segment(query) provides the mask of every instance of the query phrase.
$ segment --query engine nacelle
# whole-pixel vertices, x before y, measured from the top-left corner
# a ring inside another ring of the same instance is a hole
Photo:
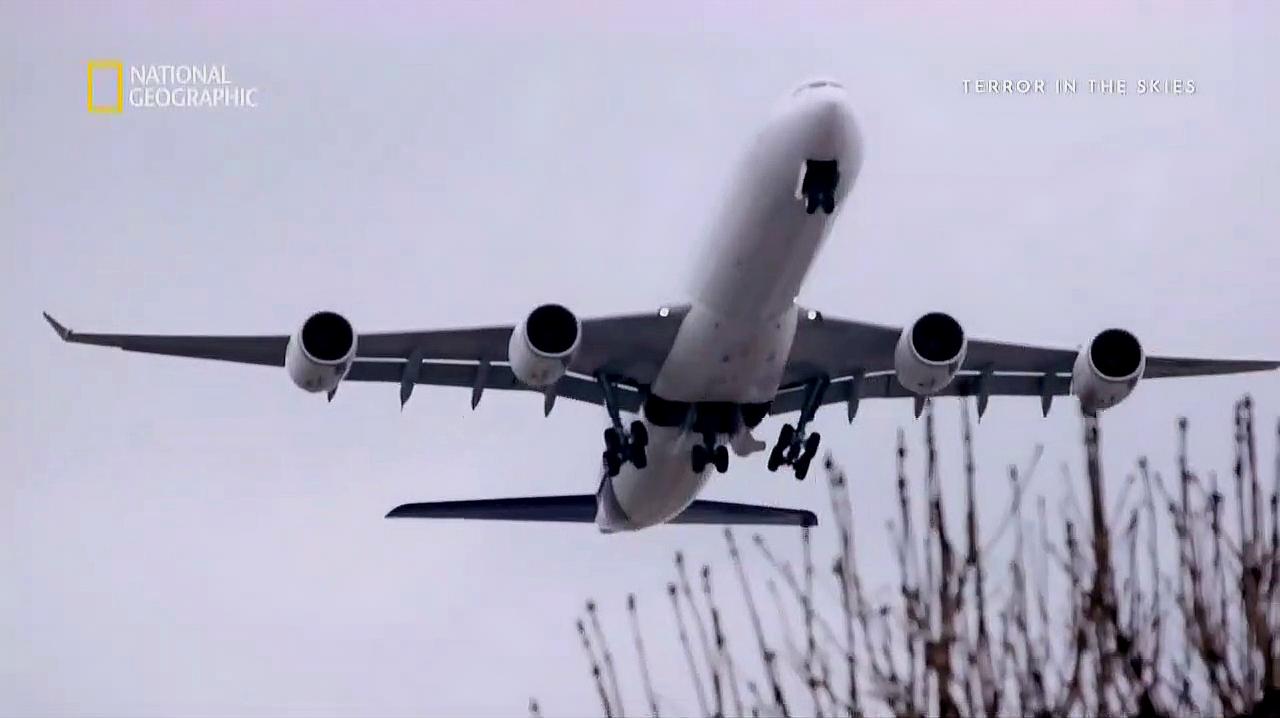
[[[1112,407],[1128,397],[1145,371],[1145,354],[1139,342],[1133,334],[1121,329],[1108,329],[1099,333],[1078,355],[1073,368],[1072,379],[1072,392],[1079,398],[1083,410],[1087,413],[1094,413]]]
[[[960,324],[951,316],[940,312],[932,312],[924,315],[902,331],[895,350],[895,370],[898,381],[908,390],[918,395],[925,396],[935,393],[946,387],[958,372],[964,360],[967,349],[967,339]]]
[[[323,311],[311,315],[288,341],[285,358],[285,365],[291,379],[298,387],[310,392],[332,392],[349,371],[356,354],[357,336],[348,320],[335,312]]]
[[[508,354],[512,373],[523,383],[530,387],[541,388],[552,384],[565,374],[581,343],[581,324],[577,316],[564,306],[556,304],[544,304],[534,309],[513,331],[509,343]]]

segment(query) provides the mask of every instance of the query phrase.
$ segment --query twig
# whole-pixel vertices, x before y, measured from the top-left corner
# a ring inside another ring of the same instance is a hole
[[[802,527],[801,534],[805,582],[802,600],[806,633],[806,650],[804,663],[805,679],[808,684],[814,706],[814,715],[818,718],[824,718],[819,692],[820,680],[815,669],[817,658],[817,649],[814,630],[813,583],[814,574],[809,527]]]
[[[854,620],[855,613],[865,615],[860,586],[856,579],[857,570],[854,561],[853,514],[844,473],[835,463],[829,451],[824,457],[824,466],[828,474],[832,506],[839,534],[840,550],[834,569],[841,591],[841,605],[845,628],[845,654],[848,683],[848,718],[862,718],[859,691],[858,666],[856,654]]]
[[[701,612],[696,605],[685,567],[682,552],[677,551],[675,555],[675,563],[679,580],[679,586],[692,615],[692,621],[697,631],[700,643],[712,683],[714,704],[714,710],[712,715],[716,718],[722,718],[724,714],[723,703],[723,693],[718,665],[702,618]]]
[[[695,659],[686,629],[675,583],[668,583],[668,592],[676,620],[679,640],[684,651],[688,666],[690,678],[694,686],[701,714],[707,716],[708,710],[704,687],[697,669]]]
[[[598,618],[596,603],[589,599],[586,604],[586,608],[596,640],[599,645],[603,659],[604,667],[612,693],[612,703],[620,718],[625,715],[622,699],[612,656]]]
[[[639,662],[643,686],[649,706],[651,718],[659,718],[659,712],[657,700],[654,691],[639,623],[635,594],[628,594],[627,605],[634,642]]]
[[[770,684],[774,702],[785,718],[790,718],[790,714],[774,663],[774,655],[766,643],[758,612],[752,597],[739,550],[734,539],[731,529],[726,527],[724,534],[729,547],[729,552],[739,578],[757,640],[766,676]]]
[[[608,692],[602,679],[602,674],[600,665],[593,650],[583,621],[579,619],[576,624],[579,635],[590,665],[592,677],[596,686],[606,718],[612,718],[613,713]]]
[[[701,572],[704,593],[711,615],[718,661],[724,666],[734,704],[734,716],[744,716],[742,701],[738,685],[733,658],[727,647],[727,642],[721,623],[719,610],[714,600],[709,566],[703,565]]]
[[[769,548],[761,535],[755,533],[752,538],[753,542],[773,569],[783,578],[790,592],[803,609],[806,604],[805,594],[789,564],[779,561]],[[824,617],[814,614],[811,618],[822,632],[824,637],[841,651],[846,650],[836,633]]]

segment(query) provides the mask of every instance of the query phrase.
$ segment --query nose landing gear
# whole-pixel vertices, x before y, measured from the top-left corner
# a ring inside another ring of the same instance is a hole
[[[804,201],[806,214],[814,214],[820,206],[824,214],[832,215],[835,205],[835,195],[839,180],[838,164],[836,160],[807,160],[804,165],[799,195]]]

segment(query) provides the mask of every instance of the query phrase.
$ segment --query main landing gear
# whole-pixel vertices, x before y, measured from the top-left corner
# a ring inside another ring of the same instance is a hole
[[[596,377],[600,384],[612,426],[604,432],[605,449],[602,455],[606,476],[610,478],[618,475],[624,463],[629,462],[639,469],[644,469],[647,465],[647,455],[648,435],[646,426],[642,421],[636,420],[631,423],[628,432],[623,426],[612,383],[605,375]]]
[[[638,469],[644,469],[647,465],[647,454],[646,449],[648,442],[647,429],[643,422],[637,420],[631,423],[629,432],[624,432],[615,426],[605,430],[604,437],[606,447],[602,456],[607,476],[614,477],[619,473],[622,465],[629,461]]]
[[[713,465],[718,473],[727,473],[729,457],[726,445],[716,445],[716,434],[707,432],[703,437],[703,442],[692,447],[691,452],[691,468],[696,473],[702,473],[709,465]]]
[[[806,478],[809,469],[820,443],[821,435],[816,432],[805,436],[803,422],[799,428],[786,424],[782,427],[777,443],[770,454],[767,465],[770,471],[777,471],[781,465],[791,465],[798,480]]]
[[[729,446],[720,442],[721,437],[734,437],[745,427],[758,424],[767,410],[767,405],[757,405],[718,401],[697,402],[685,420],[684,430],[693,435],[701,437],[701,441],[690,448],[690,467],[695,474],[702,474],[709,467],[714,467],[718,473],[727,473],[729,465]]]
[[[806,213],[814,214],[820,206],[824,213],[830,215],[834,211],[836,190],[839,180],[838,164],[836,160],[806,160],[799,194],[804,200]]]
[[[822,437],[816,432],[806,435],[806,426],[813,418],[829,383],[826,379],[819,379],[809,383],[806,388],[805,398],[797,425],[786,424],[782,427],[776,444],[770,454],[767,465],[769,471],[776,471],[783,465],[790,465],[793,469],[797,480],[802,480],[806,477],[812,461],[815,456]]]

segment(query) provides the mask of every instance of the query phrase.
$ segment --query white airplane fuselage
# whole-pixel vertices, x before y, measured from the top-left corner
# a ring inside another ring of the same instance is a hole
[[[804,84],[785,99],[755,138],[733,178],[729,191],[708,236],[708,250],[698,267],[705,267],[672,347],[650,391],[665,401],[696,405],[704,402],[764,406],[777,394],[795,334],[798,309],[794,301],[812,263],[860,170],[863,154],[861,139],[844,90],[834,83],[817,81]],[[704,439],[686,426],[664,426],[644,418],[649,438],[647,465],[642,470],[625,463],[617,475],[603,480],[598,491],[596,524],[604,532],[635,530],[666,522],[688,507],[707,483],[713,467],[695,473],[690,458],[692,447]],[[835,189],[835,213],[808,212],[797,190],[807,161],[838,161],[839,179]]]

